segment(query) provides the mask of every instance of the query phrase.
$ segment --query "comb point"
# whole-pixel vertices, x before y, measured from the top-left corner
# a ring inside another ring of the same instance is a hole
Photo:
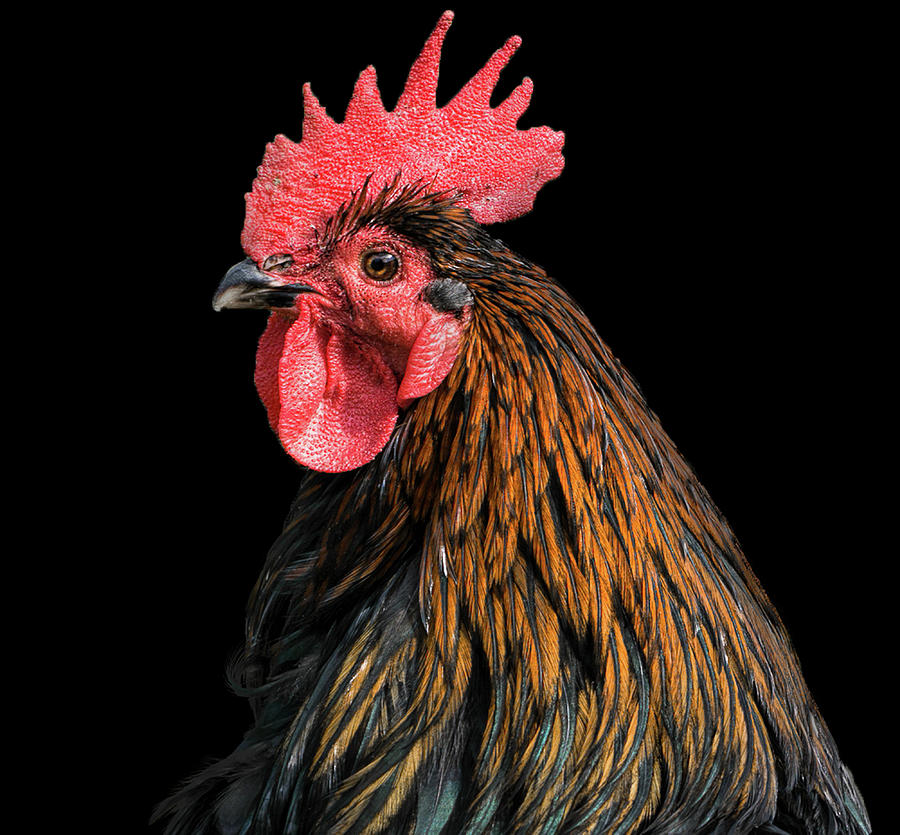
[[[248,255],[265,257],[273,251],[289,251],[338,210],[366,181],[372,194],[391,185],[458,193],[458,203],[469,210],[479,224],[509,220],[529,211],[540,188],[563,170],[562,135],[547,128],[516,129],[516,123],[529,104],[533,84],[526,77],[496,109],[489,107],[500,73],[522,42],[519,36],[510,37],[444,108],[437,109],[435,99],[442,44],[455,15],[444,11],[412,67],[393,112],[385,111],[374,68],[368,67],[359,75],[342,124],[332,120],[306,83],[303,88],[303,131],[299,144],[280,136],[269,146],[247,202],[248,209],[242,239]]]

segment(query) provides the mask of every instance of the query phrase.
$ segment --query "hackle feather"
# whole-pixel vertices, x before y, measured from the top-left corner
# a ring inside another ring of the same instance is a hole
[[[459,356],[446,382],[407,412],[384,451],[370,465],[346,474],[306,473],[284,532],[271,550],[249,606],[246,645],[234,672],[235,686],[254,706],[256,723],[234,755],[204,773],[169,804],[173,832],[334,833],[542,832],[547,833],[868,832],[865,808],[808,691],[785,629],[748,565],[727,523],[671,442],[635,384],[561,286],[487,234],[452,197],[394,184],[391,193],[360,197],[327,232],[333,238],[367,225],[385,225],[427,250],[439,279],[463,284],[475,301]]]

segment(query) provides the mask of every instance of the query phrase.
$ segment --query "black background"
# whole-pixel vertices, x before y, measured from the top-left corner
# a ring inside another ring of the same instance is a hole
[[[884,628],[888,524],[880,475],[892,451],[879,319],[887,274],[870,255],[885,223],[873,204],[880,190],[874,155],[880,110],[868,82],[881,71],[872,21],[758,10],[694,13],[635,10],[628,20],[559,3],[536,10],[459,4],[444,50],[439,103],[444,103],[512,33],[525,39],[500,81],[497,102],[528,74],[536,91],[520,126],[547,124],[567,133],[565,172],[541,191],[532,214],[494,229],[496,235],[558,277],[587,311],[602,336],[636,377],[655,411],[725,514],[794,638],[810,687],[877,821],[879,766],[893,634]],[[232,750],[248,721],[247,708],[225,688],[224,664],[241,639],[243,604],[295,491],[299,473],[271,435],[251,381],[262,314],[211,311],[211,296],[223,272],[239,259],[243,203],[266,143],[278,132],[300,140],[300,85],[307,80],[333,117],[340,119],[358,72],[373,63],[389,107],[443,6],[425,3],[410,11],[390,7],[244,10],[210,19],[148,9],[77,49],[48,87],[49,106],[73,108],[64,133],[80,137],[83,151],[72,155],[82,297],[97,318],[78,335],[92,362],[75,370],[70,405],[89,425],[75,452],[61,455],[74,504],[86,473],[105,485],[79,516],[76,539],[91,557],[64,562],[61,584],[87,581],[97,594],[82,598],[78,616],[92,631],[79,651],[81,685],[96,708],[85,736],[105,753],[104,791],[119,831],[142,831],[153,804],[206,759]]]

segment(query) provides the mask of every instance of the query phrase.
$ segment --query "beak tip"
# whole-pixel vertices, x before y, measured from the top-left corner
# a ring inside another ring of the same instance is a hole
[[[231,268],[226,274],[215,294],[212,303],[214,311],[219,311],[225,308],[268,309],[290,307],[300,293],[316,292],[313,288],[303,283],[284,284],[259,271],[252,260],[248,258]]]
[[[221,287],[216,293],[212,300],[212,307],[215,312],[219,312],[228,307],[236,304],[242,293],[242,288],[233,284]]]

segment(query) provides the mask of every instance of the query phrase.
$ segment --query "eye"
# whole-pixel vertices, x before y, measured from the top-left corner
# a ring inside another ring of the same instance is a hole
[[[383,250],[368,250],[362,254],[361,259],[362,268],[368,277],[376,281],[383,282],[387,281],[394,277],[399,268],[399,259],[394,253]]]
[[[278,254],[269,256],[265,259],[261,266],[262,271],[273,271],[278,272],[286,269],[293,265],[293,256],[286,254]]]

